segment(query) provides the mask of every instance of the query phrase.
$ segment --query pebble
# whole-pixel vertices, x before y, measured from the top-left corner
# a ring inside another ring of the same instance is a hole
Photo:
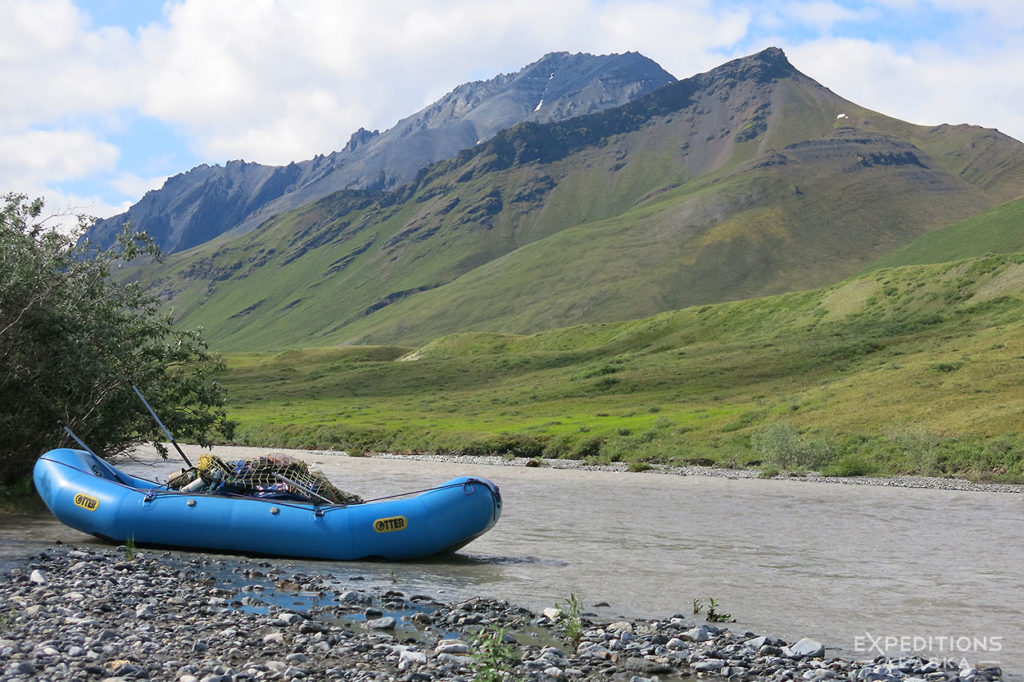
[[[803,638],[791,646],[783,647],[783,655],[792,658],[819,658],[824,656],[825,648],[821,643],[809,638]]]
[[[380,618],[366,621],[366,626],[371,629],[378,630],[391,630],[395,628],[397,624],[397,620],[394,617],[388,616]]]
[[[411,599],[391,588],[336,589],[326,577],[302,575],[284,576],[268,563],[245,558],[225,559],[174,553],[150,553],[127,562],[122,552],[106,548],[69,549],[61,546],[26,559],[27,565],[0,576],[0,600],[6,619],[0,623],[0,682],[36,680],[119,680],[164,679],[185,682],[255,682],[263,680],[339,680],[353,682],[470,680],[485,674],[486,653],[475,650],[477,636],[505,629],[504,643],[513,654],[506,680],[639,682],[693,677],[741,682],[766,679],[772,682],[990,682],[1003,679],[1000,668],[963,667],[916,657],[851,661],[826,657],[823,643],[806,637],[793,643],[707,624],[699,625],[680,615],[664,620],[594,622],[583,616],[578,640],[569,640],[564,629],[566,614],[537,614],[502,600],[475,598],[447,604],[419,594]],[[299,613],[241,595],[260,594],[264,590],[293,585],[292,593],[320,593],[322,605]],[[231,572],[244,574],[245,585],[215,577]],[[384,614],[359,624],[367,612]],[[395,617],[416,607],[415,617]]]
[[[446,639],[440,641],[435,647],[435,652],[439,654],[441,653],[458,654],[465,655],[471,652],[469,645],[465,642],[455,639]]]

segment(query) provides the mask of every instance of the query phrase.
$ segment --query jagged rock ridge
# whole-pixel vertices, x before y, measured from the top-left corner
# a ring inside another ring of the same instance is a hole
[[[432,105],[404,119],[383,133],[358,129],[340,151],[279,167],[233,160],[224,166],[203,165],[169,179],[161,189],[150,191],[126,213],[98,222],[88,236],[102,245],[108,244],[126,219],[137,229],[147,231],[167,254],[193,247],[228,231],[245,233],[270,217],[342,189],[389,189],[412,180],[421,168],[493,137],[497,132],[523,121],[555,121],[620,105],[676,80],[656,63],[637,53],[599,55],[551,53],[516,73],[461,85]]]

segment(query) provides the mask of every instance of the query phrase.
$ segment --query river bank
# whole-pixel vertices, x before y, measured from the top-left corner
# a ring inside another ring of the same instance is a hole
[[[428,681],[470,679],[507,668],[514,679],[549,680],[617,680],[678,679],[695,675],[734,680],[832,680],[895,682],[910,680],[981,682],[1003,679],[1000,668],[976,668],[956,654],[939,658],[866,656],[858,661],[828,656],[820,642],[810,639],[788,642],[769,636],[730,631],[727,625],[702,622],[697,615],[677,614],[665,619],[603,621],[586,612],[536,613],[504,601],[479,597],[446,603],[431,595],[407,594],[401,585],[374,586],[353,575],[343,582],[325,575],[290,572],[285,562],[106,547],[60,547],[39,552],[6,574],[0,586],[0,652],[3,680],[171,679],[186,682],[228,682],[307,679]]]
[[[631,471],[627,463],[591,464],[581,460],[542,458],[514,458],[498,456],[422,454],[418,453],[402,454],[375,452],[353,455],[345,451],[329,450],[303,450],[241,446],[220,446],[214,449],[226,458],[246,458],[262,456],[270,452],[283,452],[306,459],[322,457],[416,461],[473,466],[539,468],[618,473],[704,477],[740,480],[751,479],[772,480],[895,488],[914,488],[955,491],[1024,494],[1024,484],[970,481],[966,479],[905,475],[889,477],[854,476],[846,477],[824,476],[816,472],[782,473],[763,479],[761,469],[740,469],[705,466],[684,466],[652,464],[640,471]],[[154,446],[145,444],[135,450],[132,457],[150,463],[160,456]],[[179,463],[172,450],[167,468],[175,466]],[[196,446],[186,446],[194,458],[202,451]]]
[[[761,469],[737,469],[703,466],[680,466],[653,464],[638,472],[631,471],[625,463],[589,464],[580,460],[508,458],[493,456],[473,456],[451,455],[373,453],[366,456],[374,458],[459,463],[487,466],[543,467],[557,469],[711,477],[735,479],[763,479]],[[853,476],[849,477],[824,476],[816,472],[797,473],[772,475],[767,479],[821,483],[906,488],[921,488],[943,490],[1024,494],[1024,484],[980,482],[959,478],[947,478],[905,475],[890,477]],[[325,451],[315,451],[324,454],[348,455],[343,452]]]
[[[980,667],[1001,666],[1005,679],[1020,682],[1024,656],[1019,637],[1019,594],[1024,528],[1018,495],[938,489],[947,482],[937,478],[934,488],[822,484],[801,479],[759,480],[750,473],[711,469],[706,475],[626,474],[621,469],[557,460],[543,467],[527,466],[527,460],[348,457],[332,451],[285,451],[313,463],[340,486],[368,498],[416,490],[457,475],[484,475],[500,485],[507,505],[497,526],[457,555],[440,560],[396,564],[267,560],[284,572],[319,576],[330,584],[432,597],[455,605],[483,595],[523,606],[538,614],[576,593],[595,623],[669,621],[674,614],[690,615],[693,600],[715,600],[739,622],[727,624],[731,631],[796,641],[809,634],[827,646],[827,655],[854,661],[876,655],[967,659]],[[9,559],[0,566],[22,568],[24,557],[53,546],[56,539],[83,551],[106,547],[94,539],[62,526],[49,514],[0,523],[0,540]],[[182,467],[179,459],[161,460],[154,451],[139,451],[136,461],[118,464],[135,475],[162,480]],[[219,456],[229,459],[267,454],[264,448],[216,448]],[[293,601],[315,600],[315,596],[284,597],[283,608],[294,610]],[[186,454],[196,462],[201,450],[185,445]],[[212,555],[182,555],[202,561]]]

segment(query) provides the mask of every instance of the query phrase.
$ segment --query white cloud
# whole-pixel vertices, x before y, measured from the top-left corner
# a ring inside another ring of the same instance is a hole
[[[993,28],[1010,29],[1018,29],[1024,27],[1024,17],[1019,0],[930,0],[930,4],[939,9],[968,16],[973,15],[979,15],[993,24]],[[903,5],[914,5],[910,0],[904,0]],[[896,0],[887,0],[891,2]]]
[[[1024,136],[1024,88],[1016,65],[1024,62],[1024,45],[1013,51],[988,52],[975,55],[960,53],[946,46],[919,42],[905,51],[867,40],[837,38],[813,41],[788,48],[787,53],[796,67],[842,96],[868,108],[918,124],[965,123],[998,129],[1019,139]]]
[[[33,2],[6,0],[0,4],[0,79],[4,95],[0,100],[0,126],[8,130],[77,115],[99,112],[115,108],[133,100],[133,93],[120,76],[124,65],[132,59],[132,41],[125,31],[114,27],[87,32],[83,17],[69,0],[40,0]]]
[[[161,188],[167,179],[167,176],[162,175],[146,178],[140,176],[133,173],[122,173],[110,181],[110,185],[123,195],[131,197],[140,197],[149,191]]]
[[[117,162],[119,151],[116,147],[97,139],[90,132],[76,131],[28,131],[20,134],[0,136],[0,191],[22,193],[30,198],[43,197],[46,202],[45,215],[52,216],[49,222],[69,230],[77,224],[76,215],[84,214],[102,217],[113,215],[126,209],[127,205],[112,205],[98,196],[87,197],[66,193],[59,189],[60,182],[79,180],[97,172],[112,169]]]
[[[806,25],[820,32],[830,32],[839,22],[863,22],[878,18],[878,9],[871,7],[861,7],[857,9],[852,9],[831,0],[801,0],[782,3],[776,6],[780,25],[791,24]]]
[[[623,3],[597,6],[596,21],[598,44],[608,47],[597,50],[603,52],[636,50],[653,59],[673,75],[684,78],[722,63],[722,55],[745,36],[750,28],[751,16],[746,9],[721,9],[710,3],[679,3],[643,2],[635,4]]]
[[[358,127],[385,129],[464,82],[514,71],[552,51],[620,52],[638,50],[681,78],[776,43],[785,49],[795,66],[843,96],[885,113],[919,123],[970,122],[1024,137],[1024,86],[1017,65],[1024,63],[1023,17],[1018,0],[865,0],[790,0],[772,5],[752,0],[519,0],[515,1],[433,0],[429,5],[405,0],[350,1],[320,0],[166,0],[162,19],[130,33],[122,28],[98,26],[70,0],[0,0],[0,154],[0,188],[59,189],[60,183],[97,174],[96,195],[108,196],[106,207],[114,206],[126,191],[136,199],[152,185],[149,176],[167,168],[152,161],[181,156],[130,130],[133,122],[150,116],[185,139],[194,157],[214,164],[237,158],[278,165],[340,148]],[[908,19],[928,15],[942,25],[918,31]],[[119,153],[110,140],[130,140],[136,148]],[[958,40],[940,40],[926,31],[957,32]]]
[[[132,41],[125,31],[113,27],[88,31],[85,17],[67,0],[39,0],[35,2],[0,0],[0,84],[0,189],[47,198],[47,213],[57,215],[52,222],[74,224],[73,214],[82,212],[107,215],[116,208],[97,197],[80,197],[59,190],[60,183],[82,180],[114,169],[120,156],[120,149],[103,138],[103,122],[116,122],[116,109],[135,99],[121,77],[122,64],[131,62]],[[95,117],[88,123],[82,117]]]
[[[346,4],[341,12],[334,0],[277,3],[225,0],[214,3],[187,0],[170,8],[167,25],[151,25],[142,32],[140,71],[147,75],[146,95],[139,104],[145,114],[181,123],[192,132],[197,150],[204,155],[283,163],[340,148],[357,127],[386,128],[482,71],[488,76],[518,69],[552,50],[619,52],[640,49],[670,70],[679,69],[687,75],[720,61],[708,53],[723,50],[744,36],[749,24],[746,11],[717,9],[710,3],[623,2],[526,0],[514,3],[481,3],[474,0],[444,0],[427,6],[395,0]]]
[[[119,154],[118,148],[95,137],[90,131],[43,131],[31,130],[16,134],[0,135],[0,183],[13,187],[19,184],[34,185],[79,179],[95,172],[113,168],[116,164]]]

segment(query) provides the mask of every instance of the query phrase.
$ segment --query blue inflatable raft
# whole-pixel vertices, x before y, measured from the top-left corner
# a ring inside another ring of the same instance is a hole
[[[493,527],[501,513],[502,502],[498,487],[484,478],[458,477],[431,489],[406,497],[346,505],[209,493],[185,492],[129,475],[91,453],[73,449],[54,449],[39,458],[33,470],[36,489],[55,516],[67,526],[111,541],[254,554],[337,560],[380,559],[398,560],[419,558],[455,551]]]

